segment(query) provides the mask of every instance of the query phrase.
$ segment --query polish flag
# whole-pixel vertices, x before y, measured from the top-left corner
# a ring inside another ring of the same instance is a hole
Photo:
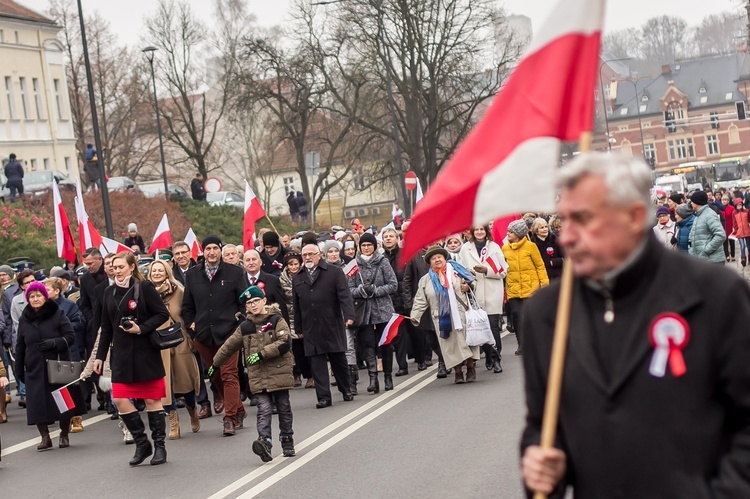
[[[199,241],[197,237],[190,227],[184,240],[189,247],[191,251],[191,256],[193,260],[197,261],[198,257],[203,254],[203,250]]]
[[[55,207],[54,213],[55,217],[55,227],[58,256],[68,262],[75,262],[77,257],[74,239],[72,233],[69,220],[63,206],[58,186],[56,182],[52,182],[53,200]]]
[[[420,202],[423,198],[424,197],[419,178],[415,179],[417,180],[415,199],[415,205]]]
[[[92,247],[99,248],[102,243],[102,236],[90,220],[85,209],[83,196],[79,179],[76,179],[76,191],[75,206],[78,225],[79,245],[82,254],[87,249]]]
[[[165,213],[157,228],[151,244],[147,251],[151,253],[155,251],[168,248],[172,246],[172,240],[168,221],[167,214]]]
[[[594,112],[594,92],[597,76],[604,0],[560,0],[529,46],[527,54],[520,62],[482,119],[470,133],[438,176],[423,199],[416,207],[401,256],[402,264],[409,261],[419,250],[440,238],[512,213],[529,211],[552,212],[555,208],[555,173],[558,166],[561,141],[579,141],[582,133],[592,131]]]
[[[255,223],[266,215],[264,210],[246,179],[244,214],[243,247],[248,249],[256,247],[255,246],[254,242],[256,238]]]
[[[495,274],[501,274],[504,270],[508,268],[507,263],[502,253],[495,252],[491,254],[485,259],[485,263],[492,269]]]
[[[343,269],[344,272],[347,277],[350,278],[357,274],[360,270],[357,263],[356,258],[350,261]]]
[[[117,241],[106,237],[102,237],[102,242],[99,248],[101,253],[105,256],[111,253],[115,254],[123,252],[127,252],[134,253],[132,249]]]
[[[58,409],[61,414],[71,410],[75,408],[75,404],[70,393],[67,385],[57,390],[52,391],[52,395]]]
[[[392,208],[392,220],[395,225],[401,225],[401,221],[399,215],[399,211],[397,208],[395,203],[393,203]]]
[[[379,341],[378,346],[388,345],[397,336],[399,327],[405,316],[398,314],[394,313],[391,318],[387,324]]]

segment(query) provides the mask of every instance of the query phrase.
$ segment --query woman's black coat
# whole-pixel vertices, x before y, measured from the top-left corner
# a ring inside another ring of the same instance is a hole
[[[140,282],[140,292],[136,311],[131,311],[127,305],[134,298],[133,283],[135,279],[131,278],[131,285],[118,308],[119,298],[115,298],[116,284],[108,287],[104,293],[102,313],[100,346],[96,355],[96,359],[105,360],[111,347],[110,365],[112,372],[112,383],[128,383],[148,381],[163,378],[165,374],[160,351],[151,345],[149,337],[152,333],[169,319],[169,314],[161,298],[151,282],[146,280]],[[120,318],[129,315],[135,315],[141,331],[140,335],[128,333],[120,328]]]
[[[46,360],[63,360],[71,360],[68,345],[74,343],[75,335],[72,325],[65,314],[54,301],[47,300],[37,312],[27,305],[19,320],[16,353],[15,373],[18,379],[26,384],[26,411],[28,425],[43,424],[50,424],[61,419],[61,415],[51,394],[53,390],[59,389],[62,385],[52,385],[47,382],[47,373]],[[65,419],[86,413],[82,391],[76,386],[72,386],[69,391],[76,405],[74,410],[64,413]],[[55,349],[40,351],[36,345],[47,339],[55,339]]]

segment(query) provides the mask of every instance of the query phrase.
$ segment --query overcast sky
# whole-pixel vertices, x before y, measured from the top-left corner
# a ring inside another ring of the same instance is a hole
[[[697,25],[704,16],[727,10],[734,10],[740,4],[738,0],[610,0],[607,4],[605,31],[639,26],[650,17],[666,14],[678,14],[687,20],[689,25]],[[84,12],[89,13],[94,10],[99,10],[103,17],[109,21],[122,42],[139,47],[149,45],[148,41],[143,39],[143,18],[154,11],[155,0],[98,1],[92,0],[82,0]],[[542,24],[556,0],[498,0],[510,14],[522,14],[531,18],[535,31]],[[250,11],[254,13],[262,26],[270,26],[283,23],[292,0],[247,0]],[[213,0],[189,0],[201,19],[210,20],[213,13]],[[40,12],[47,10],[48,0],[15,0]]]

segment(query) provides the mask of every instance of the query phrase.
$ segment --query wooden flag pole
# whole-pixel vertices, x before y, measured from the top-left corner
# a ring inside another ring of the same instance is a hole
[[[270,218],[266,213],[265,216],[272,228],[275,233],[280,235],[280,233],[279,232]]]
[[[569,258],[566,258],[561,279],[561,284],[557,310],[549,373],[546,392],[540,446],[544,449],[549,449],[554,447],[559,414],[561,391],[568,337],[569,333],[573,286],[573,265]],[[591,132],[584,132],[581,136],[579,144],[579,152],[584,153],[590,150],[592,138]],[[534,499],[546,499],[548,495],[538,492],[534,494]]]

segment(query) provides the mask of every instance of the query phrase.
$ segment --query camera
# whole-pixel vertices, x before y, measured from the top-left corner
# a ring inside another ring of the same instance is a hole
[[[131,329],[136,322],[137,324],[137,318],[133,316],[125,316],[120,319],[120,326],[124,329]]]

